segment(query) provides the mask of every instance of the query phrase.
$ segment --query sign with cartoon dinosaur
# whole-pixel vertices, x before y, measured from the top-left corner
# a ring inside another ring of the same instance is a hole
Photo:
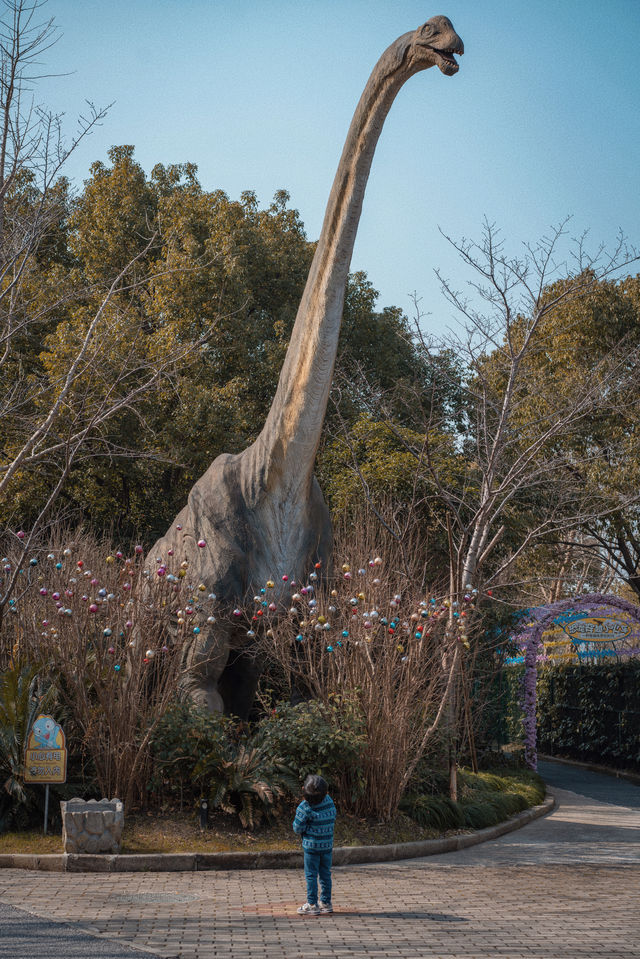
[[[60,725],[50,715],[39,715],[34,722],[28,737],[25,754],[24,782],[45,784],[52,783],[64,783],[66,779],[67,753],[65,735]]]

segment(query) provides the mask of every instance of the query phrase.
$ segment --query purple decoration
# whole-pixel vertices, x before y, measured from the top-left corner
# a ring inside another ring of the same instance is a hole
[[[596,593],[590,593],[531,610],[528,624],[517,631],[513,638],[517,641],[526,646],[524,661],[525,667],[523,683],[523,695],[525,760],[530,769],[537,770],[537,730],[536,697],[537,664],[548,660],[547,654],[538,652],[543,634],[558,616],[565,611],[582,612],[597,607],[607,606],[626,612],[631,618],[640,624],[640,607],[634,604],[615,596]],[[625,650],[625,655],[633,655],[637,650]]]

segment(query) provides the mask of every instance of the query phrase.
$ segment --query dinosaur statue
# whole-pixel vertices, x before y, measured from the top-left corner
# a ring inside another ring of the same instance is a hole
[[[298,312],[275,396],[263,428],[256,441],[239,455],[220,454],[191,489],[187,503],[165,535],[150,550],[149,561],[171,555],[189,563],[189,576],[215,594],[229,609],[271,580],[275,581],[274,601],[284,600],[283,574],[299,579],[317,562],[330,563],[332,536],[330,516],[313,471],[335,363],[347,278],[365,190],[376,144],[391,103],[406,80],[417,72],[436,66],[448,77],[459,70],[454,54],[463,54],[463,44],[447,17],[436,16],[414,31],[402,35],[382,54],[370,77],[355,111],[332,187],[321,232]],[[247,647],[246,630],[220,620],[195,636],[186,654],[183,684],[195,701],[211,709],[246,717],[252,702],[260,669]]]

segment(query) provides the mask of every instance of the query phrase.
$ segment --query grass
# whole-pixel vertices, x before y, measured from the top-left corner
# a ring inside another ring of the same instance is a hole
[[[300,842],[290,829],[294,812],[292,808],[278,820],[251,831],[236,826],[226,818],[215,819],[206,831],[200,832],[195,814],[173,812],[141,814],[133,814],[126,817],[122,853],[161,853],[291,850],[300,849]],[[375,845],[437,837],[438,831],[428,826],[419,826],[407,815],[399,814],[393,822],[385,824],[371,822],[346,814],[340,814],[335,830],[335,846]],[[8,832],[0,835],[0,853],[29,853],[38,854],[63,852],[60,832],[46,837],[36,830],[21,832]]]
[[[340,812],[336,823],[335,846],[377,845],[436,838],[444,833],[491,825],[529,806],[540,803],[544,797],[544,783],[537,775],[526,770],[501,770],[474,774],[462,769],[459,775],[459,803],[452,803],[445,795],[423,795],[406,797],[400,812],[391,823],[377,823]],[[291,831],[294,808],[283,809],[279,818],[254,830],[244,830],[226,817],[214,817],[206,831],[200,832],[195,814],[181,813],[174,810],[133,814],[126,817],[122,853],[158,853],[293,850],[300,849],[300,841]],[[44,837],[39,830],[0,834],[0,853],[23,853],[42,854],[63,852],[60,832]]]
[[[454,802],[444,795],[424,793],[409,795],[402,801],[402,809],[418,823],[442,830],[453,829],[480,829],[494,825],[531,806],[541,803],[545,794],[545,782],[535,773],[527,769],[499,770],[475,773],[462,769],[459,774],[458,802]]]

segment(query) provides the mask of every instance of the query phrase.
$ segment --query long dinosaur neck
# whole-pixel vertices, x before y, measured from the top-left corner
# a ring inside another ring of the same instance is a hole
[[[385,51],[372,72],[355,112],[346,140],[329,199],[322,229],[299,308],[275,397],[261,433],[247,453],[253,461],[247,479],[251,487],[248,498],[256,502],[265,489],[280,492],[283,497],[294,497],[310,483],[328,399],[337,349],[347,279],[366,186],[376,145],[385,119],[396,95],[405,81],[422,67],[415,67],[407,55],[411,33],[400,38]]]

